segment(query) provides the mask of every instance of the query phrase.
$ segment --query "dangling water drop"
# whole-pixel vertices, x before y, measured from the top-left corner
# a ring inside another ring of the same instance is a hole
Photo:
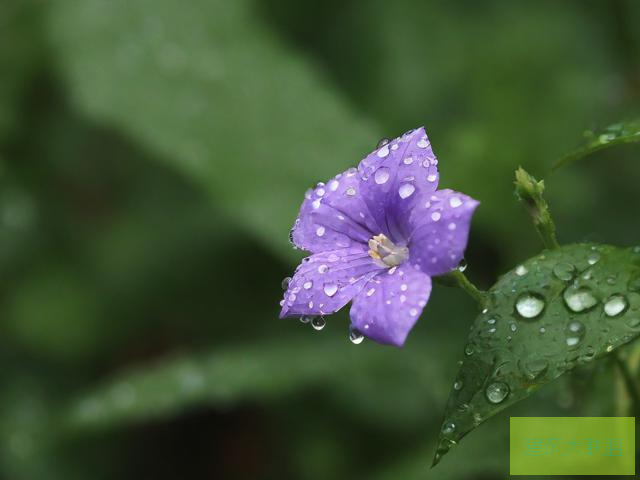
[[[307,315],[303,315],[305,316],[301,316],[299,320],[300,320],[301,323],[306,324],[311,323],[314,318],[313,316]]]
[[[509,393],[509,388],[507,384],[503,382],[494,382],[487,387],[485,391],[485,395],[488,401],[494,404],[498,404],[505,400]]]
[[[356,329],[355,328],[351,328],[349,334],[349,338],[352,343],[356,345],[358,345],[362,343],[364,339],[364,335]]]
[[[545,301],[540,295],[533,293],[526,293],[521,295],[520,295],[516,301],[515,309],[520,316],[527,319],[532,319],[537,317],[541,314],[545,307]]]
[[[466,259],[463,257],[457,267],[458,271],[463,272],[466,270],[468,265]]]
[[[319,331],[323,329],[326,325],[326,320],[321,316],[319,317],[315,317],[311,320],[311,324],[313,328],[317,331]]]

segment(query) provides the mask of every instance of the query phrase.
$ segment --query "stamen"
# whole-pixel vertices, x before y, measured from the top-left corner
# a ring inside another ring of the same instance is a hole
[[[370,249],[368,253],[374,259],[382,263],[387,267],[394,267],[399,265],[405,261],[408,257],[409,251],[407,247],[401,246],[397,246],[387,237],[383,233],[375,236],[368,241],[368,245]]]

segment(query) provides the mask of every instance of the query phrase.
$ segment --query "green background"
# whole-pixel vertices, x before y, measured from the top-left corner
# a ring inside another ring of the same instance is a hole
[[[231,479],[423,478],[456,479],[506,478],[509,466],[508,417],[503,413],[472,433],[433,470],[429,468],[443,412],[474,313],[473,303],[461,292],[438,286],[404,349],[349,343],[347,315],[333,315],[321,333],[294,320],[277,320],[282,282],[303,255],[291,248],[286,237],[307,188],[357,163],[382,138],[425,124],[440,163],[442,187],[460,190],[480,200],[467,253],[468,275],[482,287],[541,248],[532,226],[512,195],[513,170],[519,165],[545,178],[554,160],[579,145],[583,130],[638,116],[640,99],[640,5],[632,1],[447,2],[423,1],[202,1],[0,0],[0,440],[0,477],[10,479],[214,478]],[[562,242],[591,241],[627,245],[640,244],[637,186],[640,176],[637,145],[604,151],[547,178],[548,195]],[[623,412],[627,401],[608,359],[555,381],[509,411],[514,415],[614,415]]]

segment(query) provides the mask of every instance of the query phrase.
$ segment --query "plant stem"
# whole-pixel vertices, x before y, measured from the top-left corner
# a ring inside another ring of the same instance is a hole
[[[471,297],[477,302],[478,306],[482,309],[486,306],[486,293],[478,289],[460,270],[456,269],[448,273],[448,276],[454,281],[456,286],[457,286],[463,290]]]
[[[520,167],[516,172],[516,179],[515,183],[516,187],[515,193],[518,199],[522,201],[532,218],[535,227],[544,245],[548,249],[556,249],[560,246],[556,237],[556,228],[550,213],[549,207],[542,195],[544,191],[544,181],[538,181],[531,175]]]
[[[617,352],[614,356],[615,358],[616,364],[619,369],[626,387],[627,391],[632,403],[633,413],[634,416],[640,415],[640,392],[638,391],[638,387],[631,372],[627,364]]]

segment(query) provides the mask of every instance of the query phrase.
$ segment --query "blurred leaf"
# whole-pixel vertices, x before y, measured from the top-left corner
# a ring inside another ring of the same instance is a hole
[[[527,261],[502,277],[490,291],[490,305],[476,318],[465,349],[465,359],[449,397],[435,459],[436,463],[471,430],[500,411],[526,397],[543,385],[577,366],[591,362],[635,338],[640,334],[640,247],[624,249],[611,246],[580,244],[547,251]]]
[[[640,120],[623,123],[619,123],[608,126],[600,132],[589,131],[585,132],[585,144],[581,147],[573,152],[561,158],[554,163],[552,170],[556,170],[560,168],[592,154],[598,151],[608,148],[624,144],[640,142]]]
[[[380,135],[361,117],[355,115],[314,69],[282,46],[250,11],[251,2],[241,0],[234,2],[200,2],[188,9],[180,2],[168,0],[116,1],[95,1],[85,2],[64,1],[53,3],[50,25],[51,38],[63,73],[79,106],[99,121],[115,125],[204,188],[219,208],[278,252],[292,256],[286,237],[307,186],[313,182],[330,176],[356,162],[375,146]]]
[[[333,391],[345,391],[340,396],[348,395],[354,409],[373,410],[373,405],[359,405],[363,395],[372,395],[370,403],[379,402],[376,424],[380,423],[383,405],[390,414],[389,421],[395,424],[402,418],[389,402],[393,397],[388,394],[376,398],[375,389],[365,384],[368,375],[378,378],[377,389],[398,389],[396,397],[411,394],[414,398],[404,404],[413,412],[412,402],[421,398],[420,409],[443,402],[447,383],[446,370],[428,359],[440,351],[436,342],[411,354],[400,355],[397,350],[380,348],[377,344],[354,346],[345,342],[335,345],[336,338],[332,336],[324,340],[316,337],[309,340],[293,339],[222,349],[201,356],[188,355],[165,360],[152,367],[146,367],[122,374],[106,382],[104,386],[82,396],[70,409],[68,416],[71,423],[81,428],[104,427],[148,419],[166,417],[196,405],[214,405],[219,408],[245,401],[258,399],[283,398],[292,392],[315,385],[330,385]],[[392,371],[406,380],[399,388],[387,374]],[[329,348],[333,350],[331,355],[325,355]]]

